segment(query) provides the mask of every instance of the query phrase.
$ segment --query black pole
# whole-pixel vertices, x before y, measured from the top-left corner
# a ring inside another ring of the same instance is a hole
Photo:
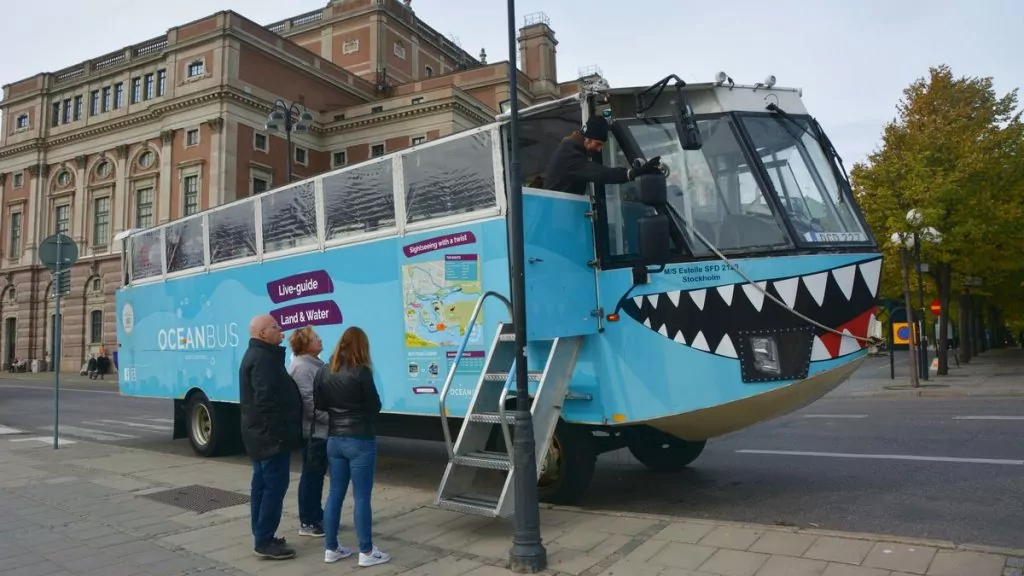
[[[919,305],[919,328],[918,333],[919,362],[921,379],[928,381],[930,369],[928,361],[928,353],[926,335],[926,313],[924,308],[922,270],[922,264],[920,250],[920,236],[915,233],[914,238],[916,267],[918,287]]]
[[[292,181],[292,162],[293,154],[291,138],[292,129],[291,112],[289,109],[285,109],[285,122],[284,127],[286,136],[287,158],[286,170],[287,174],[287,179],[286,184],[290,184]]]
[[[508,247],[515,342],[516,394],[517,406],[515,414],[513,452],[514,496],[514,521],[513,544],[509,553],[509,569],[518,573],[537,573],[547,568],[547,554],[541,540],[536,452],[528,386],[528,368],[526,354],[526,328],[522,189],[521,166],[519,156],[518,79],[515,0],[507,0],[508,70],[508,81],[510,94],[509,165],[507,204]]]
[[[890,371],[890,375],[891,381],[895,379],[894,347],[895,346],[894,322],[895,309],[890,313],[889,322],[889,349]]]

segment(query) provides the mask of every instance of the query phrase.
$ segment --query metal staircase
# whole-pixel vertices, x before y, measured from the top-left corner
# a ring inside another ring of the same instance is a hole
[[[441,392],[439,402],[443,429],[449,461],[434,502],[440,508],[488,517],[510,517],[514,510],[514,481],[510,425],[514,423],[514,412],[505,410],[506,401],[515,382],[515,347],[513,324],[500,323],[454,446],[448,426],[447,396],[471,332],[467,330]],[[531,407],[535,435],[538,478],[559,418],[582,339],[577,336],[553,339],[543,371],[529,373],[533,400]],[[502,471],[506,477],[499,494],[475,492],[474,482],[480,470]],[[498,297],[508,308],[511,316],[511,305],[505,297],[495,292],[487,292],[480,297],[467,326],[473,326],[484,302],[490,297]],[[486,448],[495,425],[500,427],[506,451],[491,451]]]

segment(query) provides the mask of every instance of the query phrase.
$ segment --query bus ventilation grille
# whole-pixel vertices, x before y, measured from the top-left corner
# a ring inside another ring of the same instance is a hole
[[[142,497],[161,503],[192,511],[200,514],[227,507],[249,503],[249,497],[238,493],[211,487],[199,485],[191,485],[183,487],[175,488],[159,492],[142,495]]]

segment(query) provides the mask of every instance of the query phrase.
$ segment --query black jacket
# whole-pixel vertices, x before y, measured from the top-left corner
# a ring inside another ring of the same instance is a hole
[[[297,386],[285,368],[285,348],[256,339],[250,339],[249,346],[242,359],[239,371],[241,426],[242,439],[248,454],[252,460],[263,460],[284,452],[289,452],[300,447],[302,438],[302,399]]]
[[[629,169],[624,167],[606,167],[591,160],[586,150],[578,139],[570,137],[562,140],[549,162],[544,180],[544,189],[583,195],[587,194],[587,184],[622,184],[630,181]]]
[[[338,372],[333,372],[328,365],[318,372],[314,385],[314,400],[316,409],[326,411],[329,419],[328,434],[332,436],[376,436],[376,419],[381,410],[381,401],[374,380],[372,370],[365,366],[353,368],[343,368]]]

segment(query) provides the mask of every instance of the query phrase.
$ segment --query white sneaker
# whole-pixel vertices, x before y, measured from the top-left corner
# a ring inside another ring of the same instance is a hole
[[[346,558],[350,557],[353,553],[352,549],[339,545],[336,550],[325,550],[324,561],[326,563],[334,563]]]
[[[358,565],[361,567],[368,567],[386,563],[391,560],[391,556],[388,554],[381,551],[375,546],[374,546],[370,554],[360,552],[359,556]]]

